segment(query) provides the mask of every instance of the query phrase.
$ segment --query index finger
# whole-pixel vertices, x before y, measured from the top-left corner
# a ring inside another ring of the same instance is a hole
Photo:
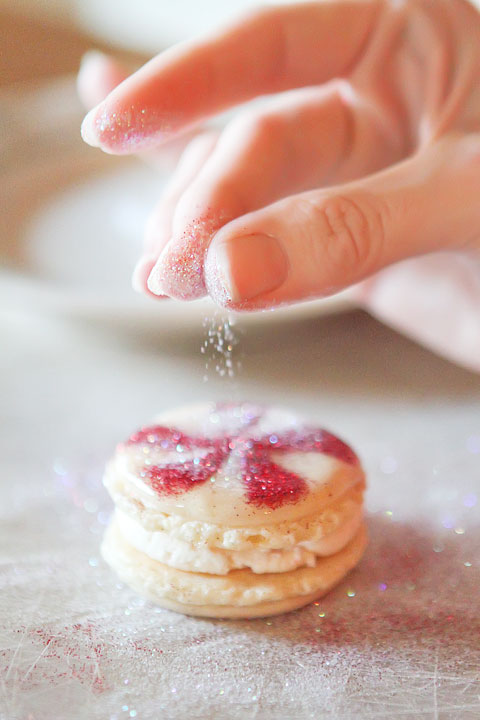
[[[113,90],[107,98],[87,115],[82,126],[82,133],[85,141],[108,152],[118,154],[136,152],[145,146],[158,143],[211,115],[260,95],[277,92],[295,87],[321,84],[334,77],[341,77],[351,71],[367,43],[384,3],[380,0],[325,0],[320,2],[263,9],[202,41],[182,43],[157,56]]]

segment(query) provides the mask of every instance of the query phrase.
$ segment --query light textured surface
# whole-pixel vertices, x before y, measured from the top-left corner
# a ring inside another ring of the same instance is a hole
[[[0,607],[0,715],[3,720],[106,720],[174,718],[264,720],[322,718],[479,718],[480,710],[480,379],[435,357],[360,314],[246,331],[237,349],[244,365],[234,385],[213,375],[203,384],[205,358],[198,352],[204,336],[156,338],[138,332],[4,315],[0,319],[1,342]],[[150,606],[118,582],[99,556],[99,543],[112,506],[100,483],[103,466],[117,441],[154,413],[175,404],[230,395],[285,404],[309,414],[350,440],[363,459],[369,479],[367,499],[370,546],[358,569],[318,605],[268,620],[211,621],[186,617]]]

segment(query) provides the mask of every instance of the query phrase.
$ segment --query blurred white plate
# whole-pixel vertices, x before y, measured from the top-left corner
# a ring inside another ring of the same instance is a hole
[[[67,78],[29,92],[4,92],[0,97],[2,167],[1,172],[0,201],[5,213],[0,242],[0,257],[4,266],[0,274],[0,306],[36,312],[70,315],[85,318],[107,319],[121,323],[152,324],[157,330],[198,327],[204,317],[215,313],[215,306],[208,300],[186,303],[153,300],[139,295],[131,289],[130,275],[141,246],[144,222],[166,179],[137,161],[113,158],[85,146],[78,137],[82,111],[75,96],[73,79]],[[240,322],[271,322],[293,317],[306,317],[342,311],[352,307],[343,293],[327,300],[310,302],[271,312],[251,313],[238,316]]]

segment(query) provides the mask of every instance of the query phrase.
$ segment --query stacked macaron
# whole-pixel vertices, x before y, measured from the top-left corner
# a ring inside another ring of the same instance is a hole
[[[313,427],[288,411],[249,404],[208,404],[175,410],[156,418],[152,425],[140,430],[119,446],[105,473],[105,483],[117,507],[101,548],[105,558],[123,580],[141,594],[165,608],[193,615],[216,617],[252,617],[272,615],[300,607],[325,594],[355,566],[365,550],[366,536],[363,520],[364,473],[354,452],[342,441],[325,430]]]

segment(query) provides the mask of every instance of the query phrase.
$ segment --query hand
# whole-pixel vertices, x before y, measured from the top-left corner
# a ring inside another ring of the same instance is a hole
[[[154,212],[147,231],[149,250],[141,265],[148,268],[148,285],[151,291],[189,300],[209,292],[218,303],[237,309],[257,309],[329,294],[360,281],[399,260],[436,251],[479,252],[480,241],[480,15],[464,0],[329,0],[301,5],[275,7],[257,12],[208,40],[180,45],[158,56],[116,88],[83,122],[85,140],[111,153],[128,153],[154,147],[224,109],[260,95],[281,93],[239,113],[220,134],[201,135],[188,146],[169,191]],[[477,289],[469,323],[476,357],[480,358],[480,313]],[[381,315],[375,290],[374,283],[360,290],[362,298]]]

